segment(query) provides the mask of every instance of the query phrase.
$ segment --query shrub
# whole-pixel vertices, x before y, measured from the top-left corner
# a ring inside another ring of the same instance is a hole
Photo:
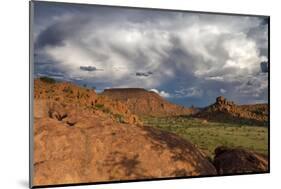
[[[71,93],[72,95],[73,92],[71,88],[72,87],[67,87],[63,89],[63,92],[67,93]]]
[[[95,104],[95,107],[99,109],[103,108],[104,106],[104,104]]]
[[[41,77],[40,76],[40,80],[44,82],[52,84],[56,83],[56,80],[52,78],[45,76]]]
[[[104,108],[101,110],[105,113],[111,113],[111,110],[108,108]]]
[[[120,114],[116,114],[114,115],[115,117],[117,122],[121,123],[125,123],[124,117]]]

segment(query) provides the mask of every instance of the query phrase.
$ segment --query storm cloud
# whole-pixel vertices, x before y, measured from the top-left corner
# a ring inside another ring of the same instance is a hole
[[[103,69],[99,69],[94,66],[80,66],[80,70],[91,72],[96,71],[103,71]]]
[[[192,13],[188,12],[177,12],[143,9],[128,9],[115,7],[93,6],[72,6],[68,4],[51,4],[40,2],[35,2],[35,29],[34,33],[35,39],[35,74],[45,74],[51,69],[64,74],[64,78],[75,81],[79,79],[87,83],[91,83],[101,89],[112,87],[141,87],[157,92],[171,101],[185,105],[193,104],[203,106],[213,102],[216,96],[221,95],[241,103],[267,102],[268,96],[268,74],[261,66],[261,62],[268,62],[268,20],[264,17],[236,16]],[[42,60],[48,61],[48,66],[41,65]],[[96,72],[99,68],[103,72]],[[247,85],[250,81],[251,85]]]
[[[149,71],[150,72],[136,72],[136,76],[143,77],[141,76],[147,77],[153,74],[153,73]]]

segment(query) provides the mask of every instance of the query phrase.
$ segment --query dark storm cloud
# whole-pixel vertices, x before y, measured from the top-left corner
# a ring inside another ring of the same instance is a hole
[[[47,28],[47,29],[40,33],[37,39],[35,46],[37,48],[43,48],[47,46],[59,46],[63,45],[63,42],[65,38],[67,38],[66,32],[65,32],[64,28],[58,26],[58,24],[55,24],[51,26]]]
[[[80,70],[85,71],[90,71],[88,72],[97,71],[103,71],[103,69],[97,69],[96,67],[92,66],[80,66]]]
[[[216,96],[223,95],[238,102],[249,103],[267,101],[268,77],[260,63],[268,61],[268,21],[262,17],[229,16],[174,12],[170,12],[140,9],[129,9],[98,6],[84,6],[80,5],[39,3],[35,2],[35,9],[35,72],[39,74],[59,72],[63,74],[66,79],[89,85],[94,85],[99,89],[111,87],[141,87],[151,90],[172,101],[186,105],[197,104],[201,106],[213,102]],[[101,72],[94,72],[100,69],[104,70]]]
[[[153,74],[153,73],[149,71],[150,72],[136,72],[136,76],[143,77],[141,76],[146,77],[147,77]]]

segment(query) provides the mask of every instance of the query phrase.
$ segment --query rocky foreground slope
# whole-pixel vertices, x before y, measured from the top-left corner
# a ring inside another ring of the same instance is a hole
[[[268,125],[268,105],[266,104],[244,105],[236,105],[233,101],[229,101],[223,97],[221,96],[217,98],[215,103],[203,109],[194,116],[200,118],[201,118],[213,121],[226,122],[232,122],[241,124],[260,125]]]
[[[116,100],[105,95],[98,95],[92,90],[69,83],[63,82],[56,83],[51,80],[45,80],[35,79],[34,84],[34,154],[33,158],[34,170],[33,185],[38,186],[45,185],[83,183],[106,181],[128,180],[190,176],[203,176],[221,174],[230,174],[254,172],[268,172],[267,158],[245,150],[228,150],[217,148],[213,164],[197,147],[174,134],[143,125],[136,114],[147,110],[154,115],[159,110],[163,116],[175,111],[182,113],[188,110],[182,110],[176,105],[166,103],[153,93],[141,91],[138,96],[139,100],[144,95],[148,93],[148,96],[144,96],[145,101],[134,101],[134,103],[123,103],[127,100]],[[233,105],[225,106],[228,102],[217,98],[217,104],[211,107],[223,112],[228,111],[233,112]],[[135,103],[150,107],[146,109],[127,107]],[[223,103],[224,107],[232,106],[229,110],[220,109]],[[242,108],[252,112],[251,107],[243,106]],[[147,98],[152,100],[155,104],[151,105]],[[263,107],[259,107],[259,111],[263,111]]]
[[[144,89],[138,88],[118,88],[114,89],[107,89],[101,94],[113,100],[116,100],[121,102],[127,105],[127,106],[134,114],[142,116],[171,116],[186,115],[190,115],[194,113],[194,110],[189,108],[185,108],[185,107],[170,103],[164,99],[156,93],[152,91],[148,91]]]
[[[106,97],[97,95],[94,91],[68,83],[49,83],[35,79],[34,108],[34,177],[33,184],[37,186],[42,185],[76,183],[122,180],[155,178],[183,176],[212,175],[216,175],[216,169],[201,153],[194,145],[184,140],[173,134],[142,125],[137,118],[125,105],[120,102],[111,100]]]

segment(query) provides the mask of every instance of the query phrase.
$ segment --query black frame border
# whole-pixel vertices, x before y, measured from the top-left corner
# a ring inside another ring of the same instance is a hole
[[[30,0],[29,3],[29,188],[45,188],[62,187],[75,186],[94,185],[105,184],[126,183],[130,183],[148,181],[154,181],[175,180],[179,179],[202,178],[222,177],[231,176],[255,175],[260,174],[269,174],[271,165],[270,162],[270,63],[271,65],[270,58],[270,15],[263,15],[236,13],[215,12],[201,11],[197,11],[177,9],[154,8],[144,7],[123,6],[117,5],[109,5],[95,4],[85,3],[63,2],[48,1],[34,0]],[[75,5],[84,6],[107,7],[112,7],[130,9],[138,9],[162,11],[175,12],[193,13],[204,14],[219,15],[228,16],[239,16],[258,17],[262,17],[268,20],[268,170],[264,172],[246,173],[233,174],[215,175],[188,176],[184,177],[169,177],[157,178],[143,179],[127,180],[105,181],[92,182],[82,183],[58,184],[50,185],[33,185],[33,122],[33,78],[34,80],[33,73],[33,36],[33,30],[34,8],[33,2],[38,2],[54,4],[61,5]]]

